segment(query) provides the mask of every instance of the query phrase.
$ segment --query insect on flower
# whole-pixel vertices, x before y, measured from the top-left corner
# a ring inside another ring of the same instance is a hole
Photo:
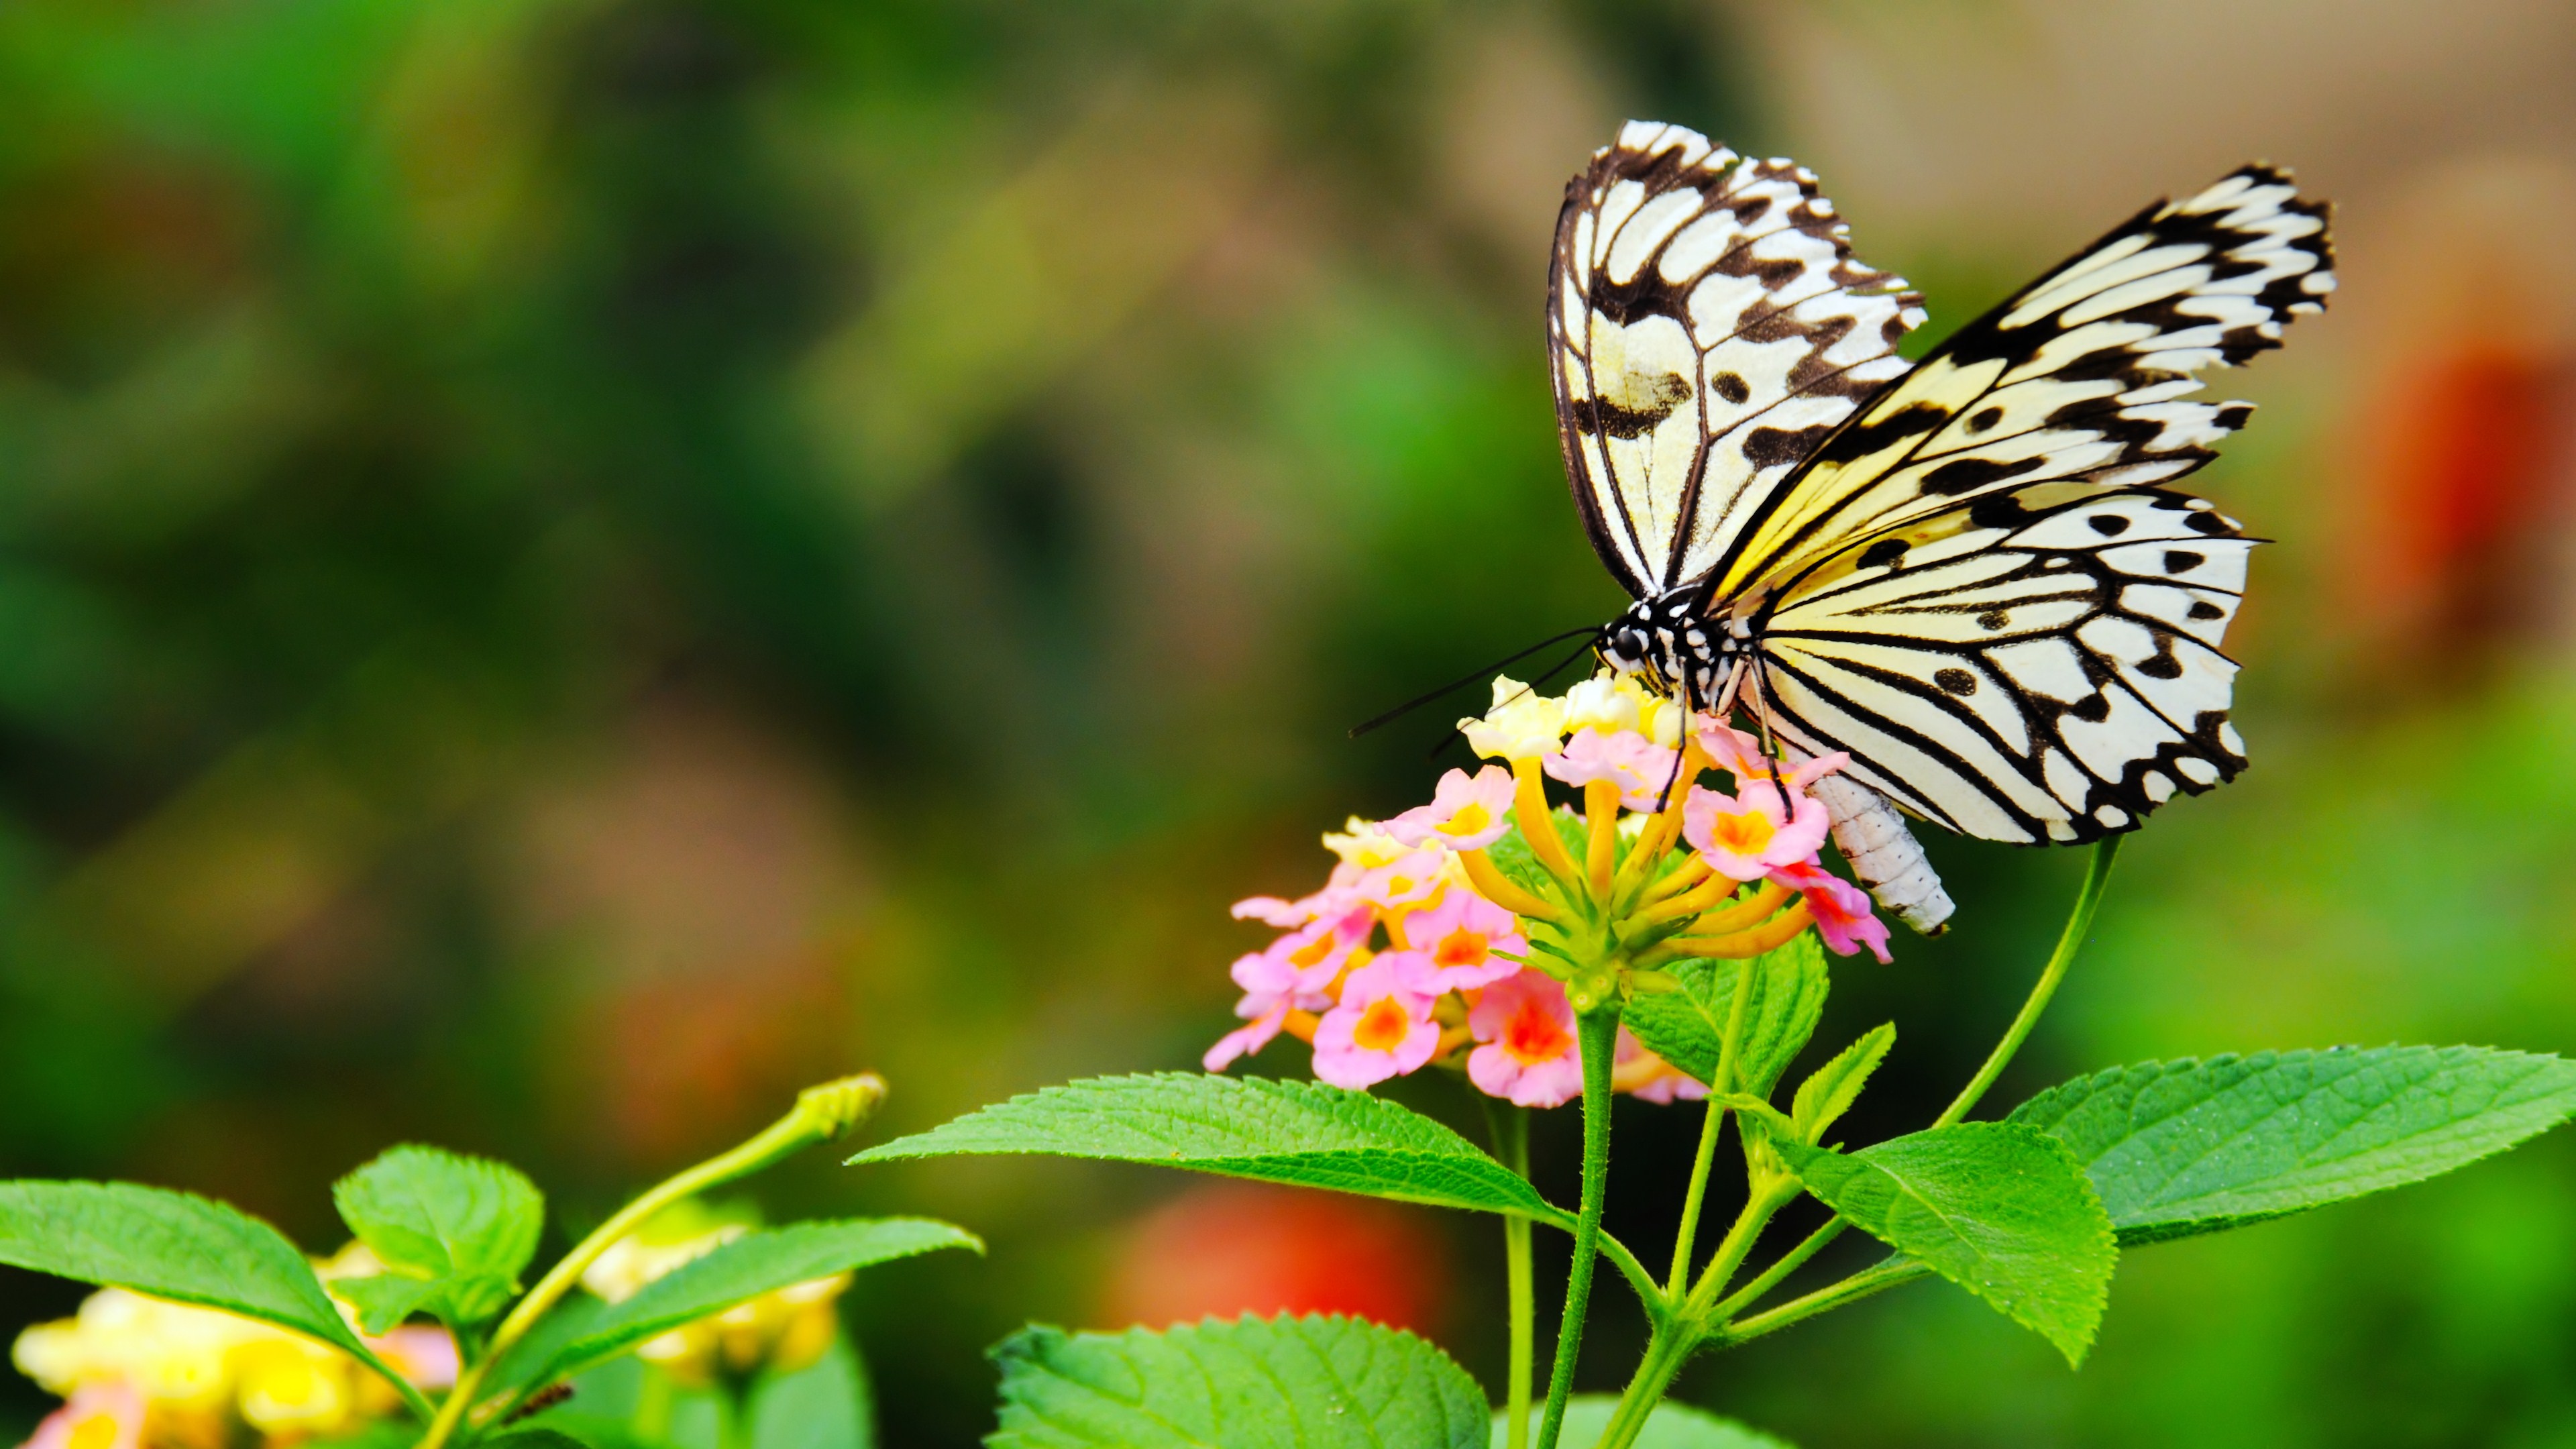
[[[1741,156],[1684,127],[1633,121],[1570,182],[1558,222],[1546,315],[1564,466],[1595,552],[1636,602],[1595,636],[1604,662],[1724,721],[1741,710],[1792,763],[1841,755],[1841,772],[1815,789],[1843,853],[1890,911],[1929,933],[1952,909],[1898,811],[1979,838],[2022,843],[2087,841],[2129,829],[2176,792],[2203,792],[2244,768],[2243,743],[2228,718],[2235,667],[2218,649],[2241,598],[2251,541],[2206,501],[2171,489],[2251,414],[2246,403],[2192,401],[2197,372],[2280,346],[2289,320],[2318,311],[2335,284],[2324,203],[2298,196],[2285,171],[2249,164],[2185,200],[2151,207],[1909,364],[1894,349],[1926,314],[1907,282],[1852,258],[1848,230],[1805,167]]]

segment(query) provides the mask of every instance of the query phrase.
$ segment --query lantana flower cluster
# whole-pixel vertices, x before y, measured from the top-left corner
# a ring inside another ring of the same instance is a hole
[[[1692,716],[1625,677],[1605,673],[1555,697],[1498,677],[1491,710],[1458,726],[1487,765],[1444,775],[1431,802],[1380,822],[1354,819],[1323,842],[1339,859],[1323,889],[1298,900],[1256,896],[1232,910],[1282,933],[1232,966],[1244,1026],[1216,1043],[1203,1064],[1217,1072],[1285,1033],[1310,1044],[1317,1078],[1358,1089],[1435,1065],[1459,1064],[1477,1089],[1524,1106],[1556,1107],[1581,1095],[1576,1015],[1653,984],[1662,969],[1691,957],[1750,958],[1812,930],[1839,955],[1865,950],[1886,962],[1888,933],[1863,890],[1824,869],[1820,853],[1831,823],[1810,787],[1848,762],[1840,753],[1794,763],[1772,757],[1757,739],[1704,712]],[[1703,1097],[1706,1091],[1621,1030],[1613,1086],[1658,1102]],[[1551,804],[1550,781],[1577,803]],[[1712,773],[1726,777],[1725,791],[1700,783]]]
[[[348,1354],[277,1327],[213,1309],[175,1303],[109,1287],[87,1297],[73,1318],[28,1327],[15,1342],[12,1357],[20,1371],[66,1402],[39,1424],[23,1449],[226,1449],[248,1442],[290,1443],[344,1435],[402,1408],[393,1388]],[[455,1344],[443,1328],[409,1324],[365,1341],[381,1360],[425,1391],[451,1387],[459,1370]],[[326,1280],[383,1271],[366,1249],[354,1245],[340,1256],[316,1266]],[[354,1330],[356,1314],[343,1310]]]

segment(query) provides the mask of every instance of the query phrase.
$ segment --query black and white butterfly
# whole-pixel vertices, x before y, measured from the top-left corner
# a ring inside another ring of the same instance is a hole
[[[2202,792],[2244,768],[2243,744],[2228,718],[2235,665],[2218,648],[2240,603],[2251,540],[2207,502],[2167,486],[2212,458],[2208,446],[2243,423],[2249,405],[2189,400],[2199,373],[2277,346],[2293,315],[2318,311],[2334,283],[2325,204],[2299,198],[2285,172],[2249,164],[2188,199],[2151,206],[1908,365],[1893,348],[1926,314],[1905,281],[1852,260],[1847,230],[1804,167],[1740,157],[1679,126],[1634,121],[1570,183],[1557,231],[1547,321],[1564,464],[1594,548],[1637,602],[1598,637],[1604,659],[1721,716],[1740,710],[1795,755],[1849,751],[1852,766],[1821,787],[1843,852],[1888,909],[1923,930],[1937,929],[1951,905],[1896,810],[1981,838],[2024,843],[2085,841],[2129,828],[2175,792]]]

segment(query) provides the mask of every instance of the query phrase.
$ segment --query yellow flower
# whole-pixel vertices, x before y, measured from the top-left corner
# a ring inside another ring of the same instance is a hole
[[[1493,685],[1493,705],[1482,719],[1461,719],[1458,727],[1480,755],[1514,761],[1539,758],[1558,749],[1567,728],[1566,700],[1538,694],[1529,686],[1498,676]]]
[[[73,1318],[29,1327],[17,1339],[11,1356],[21,1370],[48,1391],[68,1397],[110,1385],[132,1393],[144,1407],[143,1443],[153,1449],[220,1449],[237,1442],[243,1426],[264,1439],[294,1439],[347,1432],[366,1420],[392,1413],[401,1403],[394,1389],[342,1351],[264,1323],[205,1308],[173,1303],[110,1287],[86,1298]],[[426,1388],[454,1382],[455,1349],[443,1330],[417,1325],[368,1341],[390,1365]],[[321,1266],[326,1278],[348,1270],[347,1255]]]
[[[1328,832],[1321,838],[1324,846],[1346,863],[1362,870],[1374,870],[1393,863],[1412,853],[1412,849],[1387,832],[1382,825],[1354,815],[1347,819],[1344,832]]]

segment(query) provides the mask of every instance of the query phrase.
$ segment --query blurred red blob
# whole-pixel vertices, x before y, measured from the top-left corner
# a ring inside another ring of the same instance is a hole
[[[1435,1327],[1445,1301],[1447,1277],[1438,1240],[1413,1212],[1395,1206],[1303,1190],[1219,1182],[1191,1189],[1131,1227],[1113,1263],[1101,1310],[1107,1323],[1158,1327],[1213,1316],[1286,1313],[1342,1313],[1428,1334]]]
[[[2432,350],[2391,378],[2378,418],[2371,545],[2363,554],[2358,600],[2399,665],[2450,675],[2489,646],[2529,631],[2548,602],[2544,596],[2566,510],[2562,473],[2569,397],[2567,360],[2529,347],[2472,341]]]

